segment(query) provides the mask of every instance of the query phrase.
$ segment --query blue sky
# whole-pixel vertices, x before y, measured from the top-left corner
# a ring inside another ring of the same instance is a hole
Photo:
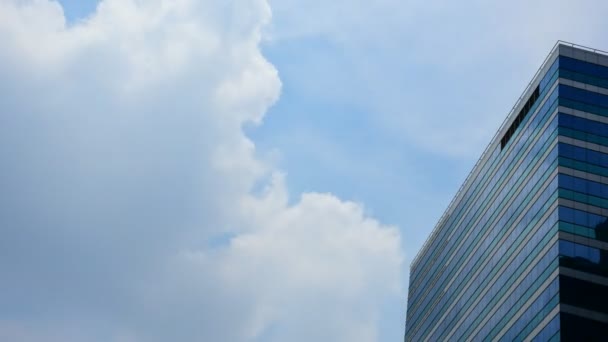
[[[5,1],[0,3],[0,156],[5,169],[0,175],[0,234],[0,271],[7,280],[0,284],[0,340],[41,341],[393,341],[403,337],[409,263],[533,74],[558,38],[607,50],[605,14],[608,5],[600,1],[493,2],[316,0],[164,1]]]

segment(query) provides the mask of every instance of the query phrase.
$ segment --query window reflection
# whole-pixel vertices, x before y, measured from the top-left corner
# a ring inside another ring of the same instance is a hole
[[[560,264],[564,266],[589,272],[604,275],[608,275],[608,252],[600,249],[576,243],[570,241],[560,240],[559,244]]]

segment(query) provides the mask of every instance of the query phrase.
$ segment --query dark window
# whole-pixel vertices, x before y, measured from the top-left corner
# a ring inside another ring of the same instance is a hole
[[[560,315],[560,327],[561,341],[606,341],[606,332],[608,328],[608,324],[598,321],[593,320],[562,312]]]
[[[528,113],[539,97],[540,92],[538,85],[524,105],[511,125],[501,140],[501,150],[504,148],[519,126],[521,124]]]
[[[580,279],[564,276],[559,276],[560,288],[560,302],[563,304],[567,304],[581,308],[604,313],[604,314],[608,313],[608,296],[606,296],[606,291],[608,287],[598,284],[581,280]]]

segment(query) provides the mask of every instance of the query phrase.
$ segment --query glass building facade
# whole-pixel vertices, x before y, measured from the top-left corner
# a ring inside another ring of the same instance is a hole
[[[579,341],[608,340],[608,55],[599,51],[559,42],[551,52],[501,127],[412,263],[408,296],[405,341],[525,341]]]

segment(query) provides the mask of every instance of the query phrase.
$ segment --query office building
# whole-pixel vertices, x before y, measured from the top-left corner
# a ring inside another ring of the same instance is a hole
[[[603,52],[558,41],[469,175],[411,265],[405,336],[406,341],[532,340],[545,341],[608,341],[608,55]]]

